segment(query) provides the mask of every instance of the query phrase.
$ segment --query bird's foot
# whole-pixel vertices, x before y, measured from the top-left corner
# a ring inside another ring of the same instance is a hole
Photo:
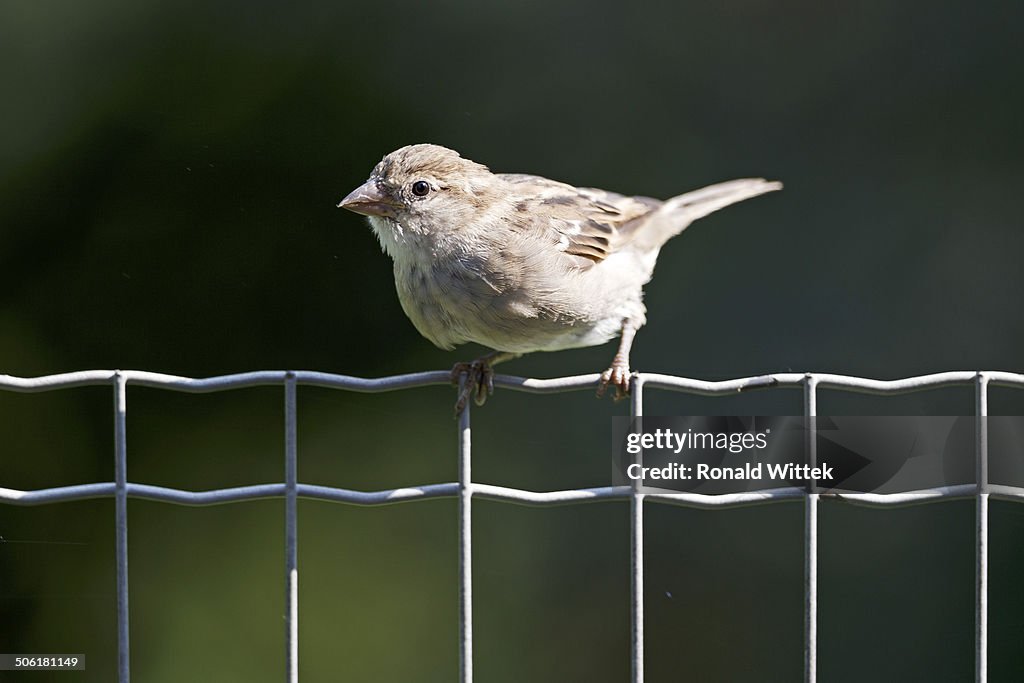
[[[615,391],[613,395],[613,400],[618,401],[629,396],[631,375],[628,360],[620,359],[617,355],[609,368],[602,373],[600,382],[597,391],[597,397],[601,398],[610,386],[614,387]]]
[[[460,362],[455,364],[451,371],[451,380],[454,385],[458,386],[463,373],[466,377],[455,406],[455,417],[459,416],[466,406],[470,397],[472,397],[476,405],[481,406],[485,403],[489,395],[493,394],[493,383],[494,375],[491,356],[485,356],[470,362]]]

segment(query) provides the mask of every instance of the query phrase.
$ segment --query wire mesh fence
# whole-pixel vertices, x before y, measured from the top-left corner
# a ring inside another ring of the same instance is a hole
[[[817,681],[819,503],[823,497],[858,505],[884,507],[966,498],[976,499],[975,681],[988,681],[988,549],[990,496],[1024,503],[1024,488],[988,484],[988,396],[991,385],[1024,389],[1024,375],[1010,372],[969,371],[947,372],[895,380],[880,380],[821,373],[782,373],[720,381],[709,381],[641,372],[633,375],[630,408],[631,417],[642,417],[645,391],[659,389],[708,396],[729,395],[758,389],[785,388],[802,390],[804,417],[816,417],[818,392],[825,389],[885,395],[953,386],[973,387],[975,396],[977,483],[890,494],[817,492],[814,488],[775,488],[719,495],[692,493],[641,493],[629,485],[538,492],[472,481],[472,435],[469,408],[458,417],[458,481],[375,491],[362,491],[297,482],[297,388],[301,385],[371,393],[450,383],[450,374],[444,370],[370,379],[307,371],[264,371],[197,379],[146,372],[94,370],[28,378],[0,375],[0,389],[17,392],[41,392],[84,386],[111,386],[113,394],[115,481],[25,491],[0,487],[0,503],[28,506],[111,497],[115,503],[118,682],[130,680],[128,540],[127,499],[132,498],[196,506],[274,498],[285,500],[285,681],[298,682],[298,533],[297,502],[299,498],[372,506],[436,498],[458,499],[460,682],[473,681],[473,637],[472,502],[474,498],[537,506],[548,506],[607,500],[628,500],[630,519],[632,682],[644,681],[644,509],[647,502],[706,509],[719,509],[787,501],[804,503],[804,681]],[[284,387],[284,482],[195,491],[129,482],[126,431],[128,385],[200,394],[254,386]],[[541,380],[498,375],[494,385],[528,393],[554,393],[596,388],[599,374]],[[815,461],[815,440],[808,439],[809,459]]]

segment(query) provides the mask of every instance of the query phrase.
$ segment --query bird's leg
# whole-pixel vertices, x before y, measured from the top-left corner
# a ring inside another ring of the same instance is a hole
[[[476,405],[483,405],[489,395],[493,393],[493,365],[519,357],[521,354],[508,352],[494,351],[471,362],[459,362],[454,365],[451,372],[451,382],[457,386],[463,373],[466,373],[466,380],[455,407],[456,417],[460,414],[465,407],[471,394]]]
[[[602,397],[610,385],[615,388],[614,400],[618,401],[628,396],[630,383],[629,354],[637,329],[630,321],[624,321],[622,327],[619,346],[610,367],[602,373],[597,393],[598,398]]]

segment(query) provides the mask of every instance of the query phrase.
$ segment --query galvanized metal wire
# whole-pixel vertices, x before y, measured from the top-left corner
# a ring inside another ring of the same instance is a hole
[[[803,390],[805,417],[815,417],[818,391],[825,389],[885,395],[956,386],[974,386],[977,423],[977,483],[892,494],[821,493],[800,488],[781,488],[721,495],[686,493],[642,493],[628,485],[539,492],[480,483],[472,481],[470,410],[464,411],[458,421],[459,481],[377,491],[362,491],[297,482],[297,390],[300,385],[372,393],[451,383],[448,371],[426,372],[372,379],[309,371],[262,371],[199,379],[139,371],[95,370],[27,378],[0,375],[0,390],[31,393],[102,384],[113,388],[115,481],[58,487],[27,491],[0,487],[0,504],[31,506],[98,498],[115,498],[118,666],[118,683],[130,681],[128,542],[127,500],[131,498],[197,506],[275,498],[285,499],[285,614],[286,682],[298,682],[298,626],[297,499],[304,498],[372,507],[433,498],[458,498],[460,682],[473,681],[472,499],[484,499],[536,506],[545,506],[628,499],[630,511],[632,682],[644,681],[644,508],[647,501],[703,509],[729,508],[789,501],[804,501],[805,598],[804,677],[808,683],[817,681],[818,507],[823,498],[864,506],[889,507],[965,498],[976,499],[976,682],[987,682],[988,628],[988,519],[990,497],[1024,503],[1024,488],[988,485],[988,439],[987,430],[988,390],[992,385],[1024,389],[1024,375],[1010,372],[967,371],[947,372],[894,380],[880,380],[824,373],[782,373],[720,381],[709,381],[651,373],[633,375],[630,411],[633,417],[642,417],[645,391],[659,389],[709,396],[729,395],[757,389],[790,388]],[[195,491],[134,483],[127,478],[128,448],[126,441],[127,389],[130,384],[195,394],[267,385],[284,387],[284,482]],[[533,379],[498,375],[494,385],[516,391],[541,394],[591,389],[597,386],[599,374],[549,379]],[[815,446],[812,438],[808,445],[812,460]]]

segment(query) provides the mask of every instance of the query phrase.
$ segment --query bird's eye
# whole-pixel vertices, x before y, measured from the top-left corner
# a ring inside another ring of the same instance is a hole
[[[430,190],[430,185],[426,181],[420,180],[413,183],[412,187],[412,191],[414,195],[421,197],[426,196]]]

